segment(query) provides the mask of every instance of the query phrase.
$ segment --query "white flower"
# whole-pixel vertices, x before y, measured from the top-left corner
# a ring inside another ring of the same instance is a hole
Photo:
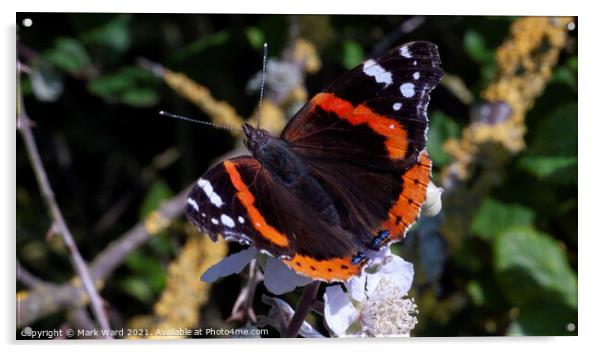
[[[297,287],[304,286],[312,281],[311,279],[298,274],[287,266],[281,261],[270,256],[262,255],[254,248],[249,248],[230,255],[208,269],[201,277],[204,282],[212,283],[220,278],[239,273],[254,259],[258,256],[265,256],[260,263],[264,273],[264,284],[271,293],[278,295],[292,291]]]
[[[444,190],[443,188],[438,187],[433,183],[429,182],[426,192],[426,199],[422,207],[422,211],[425,216],[433,216],[437,215],[440,211],[442,207],[441,196]]]
[[[303,81],[303,75],[300,66],[288,62],[275,59],[269,59],[266,66],[265,85],[274,94],[278,97],[287,97],[293,89],[300,86]],[[262,72],[260,71],[253,76],[249,81],[246,88],[247,92],[251,93],[260,89],[261,88]]]
[[[370,263],[366,266],[359,277],[354,277],[344,284],[347,291],[343,292],[343,287],[336,285],[327,287],[324,296],[325,307],[324,312],[325,320],[333,334],[337,336],[367,336],[371,337],[384,336],[390,337],[395,336],[407,337],[418,322],[415,316],[417,312],[416,305],[412,299],[404,298],[410,289],[414,273],[412,264],[405,261],[400,257],[392,254],[387,248],[383,256],[373,258]]]

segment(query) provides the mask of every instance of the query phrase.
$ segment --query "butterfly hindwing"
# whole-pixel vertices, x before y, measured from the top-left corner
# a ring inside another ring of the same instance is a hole
[[[239,157],[222,162],[211,169],[195,184],[187,202],[186,212],[188,219],[202,231],[208,233],[214,240],[220,233],[227,239],[250,244],[261,250],[281,259],[296,271],[311,277],[327,280],[343,280],[359,272],[360,264],[352,262],[354,255],[366,249],[351,233],[339,227],[334,227],[322,218],[319,213],[296,195],[275,181],[266,169],[253,157]]]

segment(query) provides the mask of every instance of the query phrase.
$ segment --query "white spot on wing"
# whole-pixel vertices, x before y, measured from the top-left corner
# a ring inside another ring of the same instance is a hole
[[[395,128],[394,124],[390,124],[389,127],[390,129],[394,129]]]
[[[216,219],[215,218],[211,218],[211,222],[215,225],[218,225],[219,223],[220,222]]]
[[[187,204],[193,207],[197,212],[199,211],[199,207],[196,201],[190,198],[187,199]]]
[[[231,228],[233,228],[235,224],[233,220],[233,219],[228,216],[224,214],[222,214],[220,219],[222,223],[223,224],[228,227]]]
[[[414,80],[418,80],[420,78],[420,74],[419,72],[415,72],[413,75]]]
[[[400,90],[403,96],[407,98],[413,97],[415,93],[414,86],[414,84],[410,83],[405,83],[400,86]]]
[[[407,46],[404,46],[400,48],[400,55],[406,58],[412,58],[412,55]]]
[[[240,216],[238,217],[238,221],[240,224],[244,224],[245,222],[244,218]]]
[[[402,103],[398,102],[397,102],[393,104],[393,108],[395,111],[399,111],[401,109],[402,105]]]
[[[214,190],[210,182],[207,180],[200,178],[197,183],[198,186],[201,187],[209,199],[211,203],[218,207],[220,207],[224,204],[220,196],[214,192]]]
[[[367,75],[373,77],[377,83],[385,83],[385,87],[389,86],[393,81],[391,72],[386,71],[383,67],[377,64],[374,60],[371,59],[364,62],[363,68],[363,72]]]

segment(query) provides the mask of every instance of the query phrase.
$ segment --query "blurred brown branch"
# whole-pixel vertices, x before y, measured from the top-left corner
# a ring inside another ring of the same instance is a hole
[[[31,124],[27,123],[29,119],[25,110],[20,89],[20,85],[18,85],[18,97],[19,101],[17,115],[20,122],[26,122],[18,124],[27,152],[29,158],[42,194],[53,220],[53,226],[61,235],[66,246],[69,251],[69,256],[75,270],[82,282],[86,292],[89,296],[92,309],[101,329],[106,330],[110,329],[109,323],[103,308],[102,300],[95,287],[93,282],[87,265],[80,252],[66,223],[56,200],[40,157],[35,139],[31,130]],[[111,336],[105,336],[107,339]]]
[[[24,285],[30,288],[34,288],[46,285],[46,282],[38,278],[32,274],[22,266],[20,262],[17,259],[16,268],[16,279]]]
[[[149,215],[146,219],[139,222],[119,238],[111,243],[91,262],[90,270],[91,278],[101,288],[104,281],[123,261],[127,254],[139,247],[164,228],[174,219],[182,215],[189,188],[186,188],[173,198],[163,203],[160,208]],[[61,285],[47,284],[36,288],[18,297],[18,303],[20,315],[18,323],[18,327],[23,327],[41,318],[59,311],[79,308],[87,304],[89,299],[78,278],[75,278],[69,282]]]

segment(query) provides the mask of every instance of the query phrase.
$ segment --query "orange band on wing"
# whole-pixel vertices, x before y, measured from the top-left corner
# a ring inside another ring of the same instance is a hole
[[[226,160],[223,164],[230,177],[230,179],[237,191],[236,195],[241,203],[245,208],[254,228],[264,237],[276,245],[283,247],[288,247],[289,243],[288,238],[266,222],[265,218],[261,214],[254,204],[255,198],[242,179],[234,163]]]
[[[311,100],[315,105],[327,112],[335,112],[340,118],[349,122],[353,125],[366,124],[374,131],[380,135],[386,138],[385,144],[390,158],[400,160],[405,157],[407,149],[407,132],[397,120],[377,114],[368,107],[362,104],[354,106],[349,102],[331,93],[319,93]]]
[[[341,258],[333,258],[320,261],[304,255],[296,254],[291,260],[282,260],[295,271],[315,279],[320,279],[330,281],[336,280],[343,281],[360,273],[361,268],[361,264],[353,265],[351,257]]]
[[[397,200],[389,212],[389,217],[384,223],[382,228],[390,231],[392,235],[392,240],[399,240],[398,237],[403,235],[412,224],[416,221],[426,197],[426,189],[430,180],[431,166],[431,162],[425,150],[419,156],[418,163],[411,167],[407,172],[402,175],[402,182],[403,188]]]

